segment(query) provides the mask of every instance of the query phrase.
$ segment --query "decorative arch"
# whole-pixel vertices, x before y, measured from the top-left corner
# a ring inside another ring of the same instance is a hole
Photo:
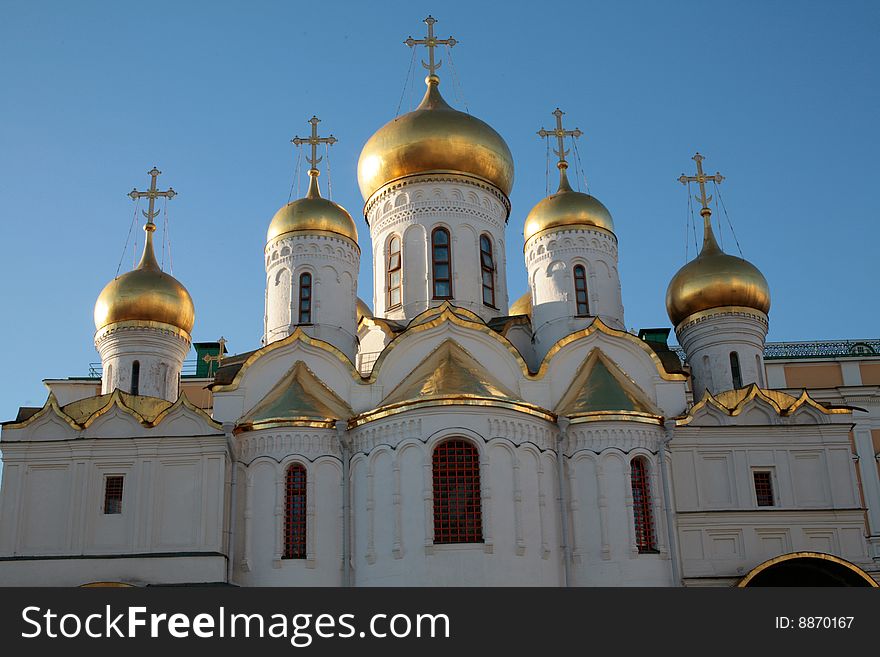
[[[436,226],[431,233],[431,254],[432,274],[431,278],[432,292],[432,298],[443,300],[453,298],[452,279],[452,240],[450,230],[445,226]]]
[[[781,555],[763,562],[751,570],[736,586],[741,587],[810,586],[880,587],[876,581],[863,570],[851,562],[831,554],[806,551],[801,551]]]
[[[385,260],[386,268],[386,309],[388,310],[400,307],[402,304],[402,288],[403,241],[401,235],[394,233],[389,236],[386,245],[386,256]]]
[[[431,452],[434,544],[483,543],[482,494],[480,452],[478,447],[470,440],[460,437],[451,437],[436,443]]]
[[[654,505],[651,487],[651,470],[649,460],[643,455],[637,455],[630,460],[630,472],[633,507],[633,514],[636,544],[637,549],[640,554],[649,553],[657,553],[657,535],[654,516]]]
[[[487,233],[482,233],[479,238],[480,263],[483,304],[493,308],[497,308],[496,301],[495,276],[497,268],[495,259],[493,242],[491,236]]]
[[[307,490],[308,481],[306,465],[299,461],[294,461],[285,468],[284,493],[283,559],[305,559],[307,555],[307,536],[308,514],[307,503],[308,499]]]

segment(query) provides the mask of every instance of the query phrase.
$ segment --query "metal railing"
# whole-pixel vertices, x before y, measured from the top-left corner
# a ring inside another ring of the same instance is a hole
[[[849,357],[856,358],[863,357],[880,356],[880,339],[863,339],[861,340],[812,341],[782,342],[770,342],[765,345],[764,354],[765,360],[797,359],[812,358],[832,358]],[[685,352],[680,346],[674,345],[670,347],[684,363],[685,357]]]
[[[864,339],[858,340],[777,342],[770,342],[765,345],[764,356],[765,360],[813,358],[863,357],[880,356],[880,339]],[[358,369],[363,376],[369,375],[381,352],[360,352],[357,357]],[[195,377],[197,373],[198,359],[188,359],[183,362],[182,377]],[[88,378],[100,379],[102,375],[102,363],[93,361],[89,366]],[[677,354],[682,362],[686,360],[684,350],[678,345],[671,345],[670,349]]]
[[[381,352],[362,352],[358,354],[358,370],[364,377],[370,374]]]
[[[181,376],[186,377],[195,377],[197,374],[198,359],[189,359],[184,361]],[[101,379],[103,370],[101,362],[93,362],[89,364],[89,369],[88,378]]]

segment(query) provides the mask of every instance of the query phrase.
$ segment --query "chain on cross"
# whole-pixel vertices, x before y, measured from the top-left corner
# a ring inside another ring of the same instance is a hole
[[[177,194],[171,187],[164,191],[157,190],[157,179],[161,172],[155,166],[148,173],[151,177],[151,185],[149,190],[145,192],[141,192],[134,188],[128,195],[134,200],[146,197],[149,201],[148,210],[142,212],[147,220],[147,226],[154,227],[153,219],[159,214],[159,210],[155,210],[155,202],[156,198],[163,197],[167,199],[173,199]]]
[[[703,156],[698,152],[691,158],[696,161],[697,171],[697,176],[687,176],[683,173],[678,179],[684,186],[691,182],[698,182],[700,189],[700,195],[694,198],[701,202],[702,208],[700,213],[704,217],[712,213],[709,204],[712,200],[712,196],[706,194],[706,182],[711,181],[717,183],[721,183],[724,178],[718,171],[715,175],[708,176],[704,174],[702,166]]]
[[[439,45],[446,45],[453,48],[459,41],[451,37],[444,39],[439,39],[434,35],[433,26],[438,21],[430,15],[423,21],[427,26],[427,35],[425,39],[414,39],[410,36],[403,42],[410,47],[418,45],[424,45],[428,48],[429,60],[428,64],[422,60],[422,66],[428,70],[430,77],[436,77],[436,71],[442,66],[442,60],[435,61],[435,47]]]
[[[556,126],[555,130],[546,130],[542,127],[537,133],[541,138],[547,138],[555,136],[557,140],[557,148],[553,152],[558,156],[559,160],[557,164],[558,168],[563,169],[567,168],[568,164],[565,157],[570,151],[564,149],[564,140],[566,136],[574,138],[578,138],[584,134],[577,127],[573,130],[565,130],[562,121],[563,112],[558,108],[552,113],[556,118]]]
[[[311,155],[307,160],[311,167],[309,174],[316,175],[318,171],[316,166],[323,158],[317,156],[317,149],[319,144],[324,143],[329,145],[333,145],[338,141],[332,134],[328,137],[318,137],[317,126],[320,121],[315,115],[308,121],[311,125],[311,137],[303,138],[296,136],[290,141],[295,145],[300,146],[304,144],[309,144],[311,148]]]

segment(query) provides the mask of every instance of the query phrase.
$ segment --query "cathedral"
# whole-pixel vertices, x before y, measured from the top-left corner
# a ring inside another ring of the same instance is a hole
[[[101,362],[93,377],[46,380],[50,396],[41,408],[23,407],[0,433],[3,467],[0,495],[0,584],[79,586],[99,583],[137,586],[214,583],[244,586],[745,586],[792,584],[878,586],[880,570],[880,347],[867,341],[831,349],[767,345],[771,289],[756,265],[723,251],[716,239],[707,189],[722,177],[704,173],[702,155],[681,182],[699,191],[703,249],[670,280],[665,303],[678,345],[669,343],[670,328],[626,329],[618,265],[619,244],[611,211],[597,197],[575,190],[568,178],[568,150],[581,131],[567,129],[557,108],[554,128],[540,132],[557,154],[558,189],[525,212],[511,209],[514,159],[502,136],[484,121],[452,107],[443,97],[434,49],[456,41],[437,37],[429,16],[425,38],[405,41],[426,51],[425,95],[416,109],[392,119],[365,141],[357,166],[365,226],[321,192],[318,146],[336,141],[320,134],[315,116],[308,137],[294,139],[309,161],[307,193],[266,218],[264,339],[250,351],[227,355],[224,343],[193,343],[197,306],[183,283],[162,270],[153,251],[157,199],[174,197],[152,169],[149,189],[129,194],[147,204],[143,254],[136,268],[109,281],[94,304],[95,344]],[[507,266],[526,269],[529,291],[511,302],[508,295]],[[362,254],[372,263],[373,303],[357,297]],[[507,232],[523,228],[523,262],[506,262]],[[198,357],[194,374],[185,363],[193,347]]]

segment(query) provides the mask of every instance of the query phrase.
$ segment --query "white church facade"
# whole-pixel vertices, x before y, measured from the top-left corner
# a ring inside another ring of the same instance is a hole
[[[358,298],[357,280],[364,243],[349,212],[321,195],[316,147],[336,139],[319,137],[316,117],[301,144],[311,148],[308,193],[281,208],[269,222],[265,252],[266,283],[263,345],[226,357],[222,342],[196,402],[181,375],[195,324],[195,304],[183,285],[160,269],[153,252],[154,200],[175,192],[159,190],[154,168],[149,191],[131,194],[149,201],[143,257],[135,269],[108,282],[95,305],[95,344],[101,359],[101,380],[51,381],[48,402],[1,426],[3,473],[0,495],[0,584],[78,586],[101,581],[137,585],[216,583],[251,586],[715,586],[793,583],[875,586],[880,577],[880,469],[880,385],[860,385],[858,394],[812,395],[782,382],[765,360],[771,288],[755,265],[721,251],[713,232],[705,185],[721,177],[705,175],[700,154],[694,157],[705,225],[702,251],[671,280],[665,302],[685,360],[667,345],[667,330],[626,331],[617,262],[619,246],[611,213],[598,199],[570,187],[564,140],[580,133],[565,129],[558,109],[555,128],[541,135],[557,141],[559,190],[536,204],[524,219],[524,263],[507,263],[505,243],[512,216],[513,157],[501,136],[482,120],[454,109],[442,98],[433,55],[439,40],[429,16],[427,38],[409,43],[428,47],[426,94],[418,108],[387,123],[366,142],[357,165],[374,272],[372,308]],[[509,303],[507,266],[524,266],[529,277],[526,296]]]

